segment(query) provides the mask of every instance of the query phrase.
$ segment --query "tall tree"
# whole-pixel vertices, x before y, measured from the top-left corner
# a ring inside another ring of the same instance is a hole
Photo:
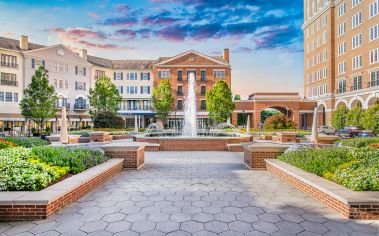
[[[235,105],[232,100],[232,93],[229,87],[225,81],[219,80],[218,80],[213,88],[206,93],[206,96],[207,110],[209,113],[209,118],[217,122],[225,122],[229,117],[231,113],[234,109]]]
[[[234,100],[238,101],[236,100],[241,100],[241,98],[239,94],[235,94],[234,99]]]
[[[345,127],[346,121],[346,116],[348,112],[348,110],[346,106],[344,105],[339,105],[335,111],[333,112],[332,117],[332,125],[334,128],[341,129]]]
[[[20,106],[21,114],[25,117],[29,118],[38,125],[40,132],[43,131],[45,122],[47,119],[55,117],[56,110],[55,106],[57,101],[57,97],[55,93],[54,86],[49,85],[48,76],[48,71],[42,66],[40,66],[32,77],[32,81],[24,91],[22,101],[21,99]]]
[[[153,94],[152,99],[154,110],[156,111],[157,115],[162,121],[165,125],[167,124],[167,120],[170,115],[174,110],[174,97],[173,97],[169,80],[161,80],[156,88],[153,89]]]
[[[114,115],[118,111],[119,105],[122,99],[122,97],[119,93],[115,86],[112,82],[110,78],[104,76],[96,79],[95,87],[90,89],[89,94],[90,92],[89,98],[91,109],[90,111],[91,115],[96,116],[100,112],[112,112]]]
[[[376,132],[377,133],[379,133],[379,104],[377,105],[375,105],[367,109],[364,113],[362,119],[362,127],[368,130],[372,130]]]
[[[346,117],[346,125],[359,126],[363,125],[362,124],[362,117],[363,111],[361,107],[360,106],[356,106],[351,109],[351,110],[347,112]]]

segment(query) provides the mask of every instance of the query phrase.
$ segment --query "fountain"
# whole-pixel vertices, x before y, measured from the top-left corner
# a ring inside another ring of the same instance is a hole
[[[196,101],[196,83],[195,74],[193,73],[189,73],[188,83],[187,88],[188,93],[186,98],[185,107],[184,122],[184,126],[182,131],[182,135],[186,137],[196,137],[197,135],[197,121],[196,114],[197,116]]]

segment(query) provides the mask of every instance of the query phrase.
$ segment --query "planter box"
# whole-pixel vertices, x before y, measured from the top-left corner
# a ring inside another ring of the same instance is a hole
[[[379,220],[379,192],[361,192],[353,191],[345,187],[338,184],[302,170],[279,160],[267,159],[266,162],[267,170],[315,199],[333,209],[346,218],[351,219],[360,219]]]
[[[277,134],[278,141],[281,142],[285,143],[286,142],[291,142],[295,143],[296,141],[296,133],[294,132],[281,132]]]
[[[145,163],[144,162],[144,155],[145,147],[147,143],[138,142],[120,141],[119,141],[102,146],[101,148],[105,153],[106,156],[110,158],[115,158],[123,161],[123,168],[128,169],[139,169],[143,167]]]
[[[122,171],[122,160],[116,159],[111,159],[111,160],[91,168],[80,173],[39,191],[22,191],[0,192],[0,221],[38,220],[45,219],[54,213],[80,198],[100,185],[113,176]]]
[[[265,159],[270,158],[275,158],[285,152],[285,150],[289,148],[289,145],[282,144],[276,143],[270,142],[272,143],[264,142],[256,142],[256,143],[246,146],[244,146],[244,163],[248,168],[253,169],[264,169],[266,168],[266,164]]]
[[[107,142],[112,141],[112,136],[108,133],[110,132],[91,132],[89,133],[90,139],[90,141],[95,142]]]

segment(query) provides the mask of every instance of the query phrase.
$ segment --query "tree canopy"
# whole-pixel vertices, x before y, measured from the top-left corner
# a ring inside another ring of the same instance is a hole
[[[239,94],[235,94],[234,99],[234,100],[238,101],[236,100],[241,100],[241,98]]]
[[[206,96],[207,110],[209,113],[209,118],[217,122],[225,122],[229,117],[231,113],[234,109],[235,105],[232,100],[232,93],[229,87],[226,82],[222,80],[218,80],[213,88],[206,93]]]
[[[362,127],[368,130],[372,130],[376,132],[377,133],[379,133],[379,104],[377,105],[375,105],[367,109],[364,113],[362,119]]]
[[[346,106],[344,105],[339,105],[335,111],[333,112],[332,117],[332,125],[333,127],[338,129],[342,129],[345,127],[346,123],[346,116],[348,112],[348,110]]]
[[[89,100],[91,108],[90,113],[95,116],[100,112],[113,112],[115,115],[119,108],[119,103],[121,102],[122,98],[115,86],[112,82],[110,78],[104,76],[96,79],[95,87],[90,89],[89,94]]]
[[[170,115],[174,110],[174,97],[173,97],[169,80],[161,80],[156,88],[153,89],[153,94],[152,98],[153,106],[154,109],[157,114],[157,118],[158,116],[166,126],[167,120]]]
[[[48,71],[42,66],[40,66],[32,77],[32,81],[24,91],[22,101],[21,99],[20,106],[21,114],[25,117],[29,118],[37,124],[40,132],[43,131],[45,121],[51,118],[55,117],[56,110],[55,106],[57,102],[57,98],[54,87],[55,86],[49,85],[48,76]]]

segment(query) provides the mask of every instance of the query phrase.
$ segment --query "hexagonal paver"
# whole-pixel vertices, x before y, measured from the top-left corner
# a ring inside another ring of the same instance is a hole
[[[227,224],[229,225],[229,229],[233,231],[238,232],[246,233],[251,231],[254,230],[251,224],[241,221],[234,221],[234,222]]]
[[[181,223],[181,222],[185,222],[191,220],[191,216],[190,214],[180,213],[175,213],[177,214],[173,214],[170,216],[170,220]]]
[[[232,214],[231,214],[224,213],[214,214],[215,220],[227,223],[232,222],[237,220],[235,216]]]
[[[124,219],[125,217],[125,215],[121,213],[112,213],[114,214],[109,214],[103,217],[103,221],[110,222],[116,222]]]
[[[188,221],[183,223],[182,223],[180,227],[181,230],[192,233],[200,231],[204,229],[204,227],[203,223],[201,223],[194,221]]]
[[[299,233],[303,231],[303,228],[301,227],[296,223],[285,221],[281,221],[275,224],[282,232],[283,232],[295,234]]]
[[[295,223],[300,223],[304,221],[304,220],[301,216],[294,214],[286,213],[282,213],[284,214],[279,214],[279,215],[283,220]]]
[[[300,223],[300,225],[304,230],[315,233],[322,234],[327,232],[329,230],[326,227],[319,223],[312,222],[308,221],[303,221],[305,222]]]
[[[278,215],[267,213],[262,214],[258,215],[258,217],[260,220],[272,223],[276,223],[282,220]]]
[[[161,222],[157,223],[156,228],[156,230],[160,231],[164,233],[168,233],[179,230],[181,224],[173,221],[163,221],[165,222]]]
[[[192,234],[192,236],[217,236],[217,234],[209,231],[203,230],[200,231]]]
[[[164,236],[165,234],[161,232],[154,230],[150,231],[149,231],[141,233],[140,236]]]
[[[224,207],[223,210],[223,212],[231,214],[238,214],[243,212],[244,211],[240,208],[236,207]]]
[[[172,232],[168,234],[166,235],[168,236],[192,236],[190,235],[192,234],[185,231],[179,230],[177,231]]]
[[[215,207],[211,206],[209,207],[204,207],[202,208],[202,212],[211,214],[215,214],[220,213],[222,212],[222,208],[218,207]]]
[[[243,212],[244,212],[257,215],[264,213],[264,211],[262,208],[258,207],[255,207],[252,206],[248,207],[242,208]]]
[[[196,220],[195,221],[204,223],[207,222],[214,220],[214,219],[213,215],[206,213],[200,213],[196,214],[192,216],[192,220]]]
[[[34,234],[38,234],[53,230],[59,225],[59,223],[54,221],[50,221],[52,222],[47,222],[40,224],[37,225],[32,228],[28,231]]]
[[[244,233],[233,231],[229,230],[231,231],[226,231],[218,235],[221,236],[244,236]]]
[[[95,221],[87,223],[86,223],[79,229],[81,230],[88,233],[98,231],[105,229],[108,224],[106,222],[102,221]]]
[[[84,222],[78,221],[68,221],[70,222],[63,223],[59,225],[59,226],[55,228],[55,230],[61,233],[69,232],[71,231],[75,231],[80,229],[80,227],[84,225]]]
[[[253,214],[245,213],[240,213],[242,214],[237,214],[236,217],[238,220],[243,221],[249,223],[255,222],[259,220],[257,216]]]
[[[139,221],[146,220],[148,216],[148,214],[144,213],[140,213],[139,212],[135,213],[126,215],[125,220],[131,222],[135,222]]]
[[[169,215],[164,213],[157,213],[155,214],[150,214],[147,219],[147,220],[155,222],[167,221],[169,219]]]
[[[130,229],[136,232],[143,233],[141,232],[146,232],[154,229],[156,224],[156,223],[149,221],[138,221],[134,223],[133,224]]]
[[[220,233],[228,230],[229,229],[227,224],[219,221],[212,221],[204,224],[205,230],[210,231],[216,233]]]
[[[120,222],[114,222],[109,224],[106,228],[107,231],[114,233],[125,231],[129,230],[132,224],[128,222],[122,221],[118,221]]]
[[[267,222],[259,221],[257,222],[252,223],[254,229],[261,232],[269,233],[273,233],[279,229],[274,224]]]

